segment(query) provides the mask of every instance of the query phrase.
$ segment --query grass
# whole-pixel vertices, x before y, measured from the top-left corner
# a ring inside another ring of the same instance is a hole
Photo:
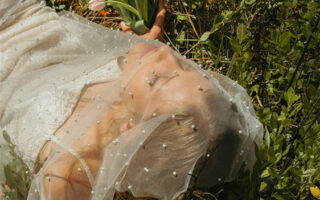
[[[213,70],[226,75],[239,82],[247,91],[251,98],[259,119],[264,125],[265,130],[264,143],[257,153],[258,160],[252,174],[243,172],[235,181],[228,183],[222,183],[216,186],[209,191],[189,191],[179,199],[257,199],[264,200],[275,199],[279,200],[296,199],[316,199],[310,192],[310,186],[320,186],[320,128],[319,124],[320,114],[320,23],[320,2],[312,0],[214,0],[168,0],[167,5],[167,15],[164,38],[165,42],[185,56],[201,65],[204,69]],[[83,8],[86,0],[48,0],[48,4],[55,8],[69,10],[107,27],[117,29],[121,20],[112,8],[107,8],[105,12],[96,13]],[[134,199],[129,193],[117,193],[116,199]]]

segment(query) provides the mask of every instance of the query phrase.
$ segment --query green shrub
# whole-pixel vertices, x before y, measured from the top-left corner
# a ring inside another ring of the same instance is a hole
[[[201,64],[206,69],[212,69],[226,75],[239,82],[247,91],[251,97],[259,118],[265,128],[264,144],[257,154],[259,158],[253,174],[242,174],[235,182],[222,184],[211,191],[219,199],[313,199],[309,191],[310,184],[319,184],[320,178],[320,129],[319,125],[320,113],[320,89],[319,85],[320,79],[320,23],[320,5],[318,1],[306,0],[299,1],[295,0],[270,0],[258,1],[254,0],[206,1],[197,1],[185,0],[183,1],[171,1],[181,12],[171,12],[170,19],[173,23],[169,25],[167,37],[171,44],[183,54]]]

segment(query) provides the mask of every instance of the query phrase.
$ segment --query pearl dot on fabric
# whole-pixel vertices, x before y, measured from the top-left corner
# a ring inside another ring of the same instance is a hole
[[[147,84],[149,84],[150,86],[151,82],[150,79],[147,77],[145,79]]]
[[[176,177],[177,176],[177,172],[175,171],[174,170],[172,174],[174,174],[172,175]]]
[[[206,74],[204,73],[202,73],[202,75],[204,78],[208,78]]]
[[[114,140],[113,139],[112,143],[115,144],[119,143],[119,139],[118,138]]]
[[[133,98],[133,93],[131,92],[128,93],[129,95],[130,96]]]

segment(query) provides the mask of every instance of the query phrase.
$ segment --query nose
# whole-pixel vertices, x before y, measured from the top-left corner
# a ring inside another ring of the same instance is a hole
[[[159,59],[163,59],[168,61],[176,61],[176,58],[175,58],[173,50],[167,45],[165,45],[161,46],[158,50],[158,53]],[[177,62],[173,62],[175,63]]]
[[[166,55],[171,54],[172,54],[172,52],[171,48],[167,45],[164,45],[159,48],[159,52]]]

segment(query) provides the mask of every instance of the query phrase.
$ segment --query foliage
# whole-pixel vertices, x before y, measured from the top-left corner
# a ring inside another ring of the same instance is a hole
[[[129,26],[139,35],[145,34],[149,31],[153,24],[158,10],[158,0],[106,0],[107,9],[111,6],[119,13],[123,21]],[[66,10],[74,11],[73,7],[76,1],[62,0],[46,0],[47,4],[53,8],[57,11]],[[87,11],[89,4],[89,0],[80,0],[78,6],[74,6],[83,14]]]
[[[234,0],[226,1],[218,0],[210,2],[185,0],[174,2],[183,12],[176,12],[171,16],[173,23],[179,23],[173,30],[169,28],[165,29],[171,31],[167,35],[173,46],[188,57],[193,59],[207,69],[212,69],[225,74],[240,83],[248,92],[251,97],[260,120],[265,126],[264,144],[257,153],[258,161],[253,174],[243,174],[234,182],[221,184],[211,191],[219,199],[311,199],[309,187],[320,182],[320,160],[319,156],[320,134],[319,120],[320,116],[319,86],[320,76],[319,66],[320,34],[320,4],[316,1],[266,0],[262,1],[248,0],[238,1]]]
[[[28,192],[31,184],[31,178],[30,171],[26,164],[25,164],[21,158],[15,151],[15,146],[12,142],[10,136],[4,130],[3,135],[4,139],[6,140],[7,144],[4,148],[8,149],[9,152],[12,157],[11,161],[4,167],[4,171],[6,179],[6,181],[3,185],[5,190],[4,197],[7,199],[14,200],[27,199]]]
[[[276,200],[297,199],[315,199],[310,192],[309,187],[320,184],[320,127],[319,123],[320,115],[320,56],[320,2],[315,0],[224,0],[169,0],[165,31],[165,41],[173,48],[201,65],[204,69],[213,70],[224,74],[239,82],[246,89],[252,100],[258,117],[265,127],[264,143],[257,153],[258,160],[252,174],[244,171],[235,181],[218,185],[210,190],[210,197],[202,195],[201,197],[193,195],[191,199],[219,199],[228,200],[245,199]],[[69,10],[74,10],[83,16],[88,17],[88,12],[77,7],[65,6]],[[72,0],[65,0],[66,5],[71,5]],[[59,2],[56,6],[63,4]]]
[[[107,3],[117,9],[120,15],[126,24],[128,24],[132,29],[134,31],[138,34],[141,35],[148,32],[152,26],[157,12],[157,7],[158,1],[156,0],[134,0],[136,1],[128,0],[108,0]]]

